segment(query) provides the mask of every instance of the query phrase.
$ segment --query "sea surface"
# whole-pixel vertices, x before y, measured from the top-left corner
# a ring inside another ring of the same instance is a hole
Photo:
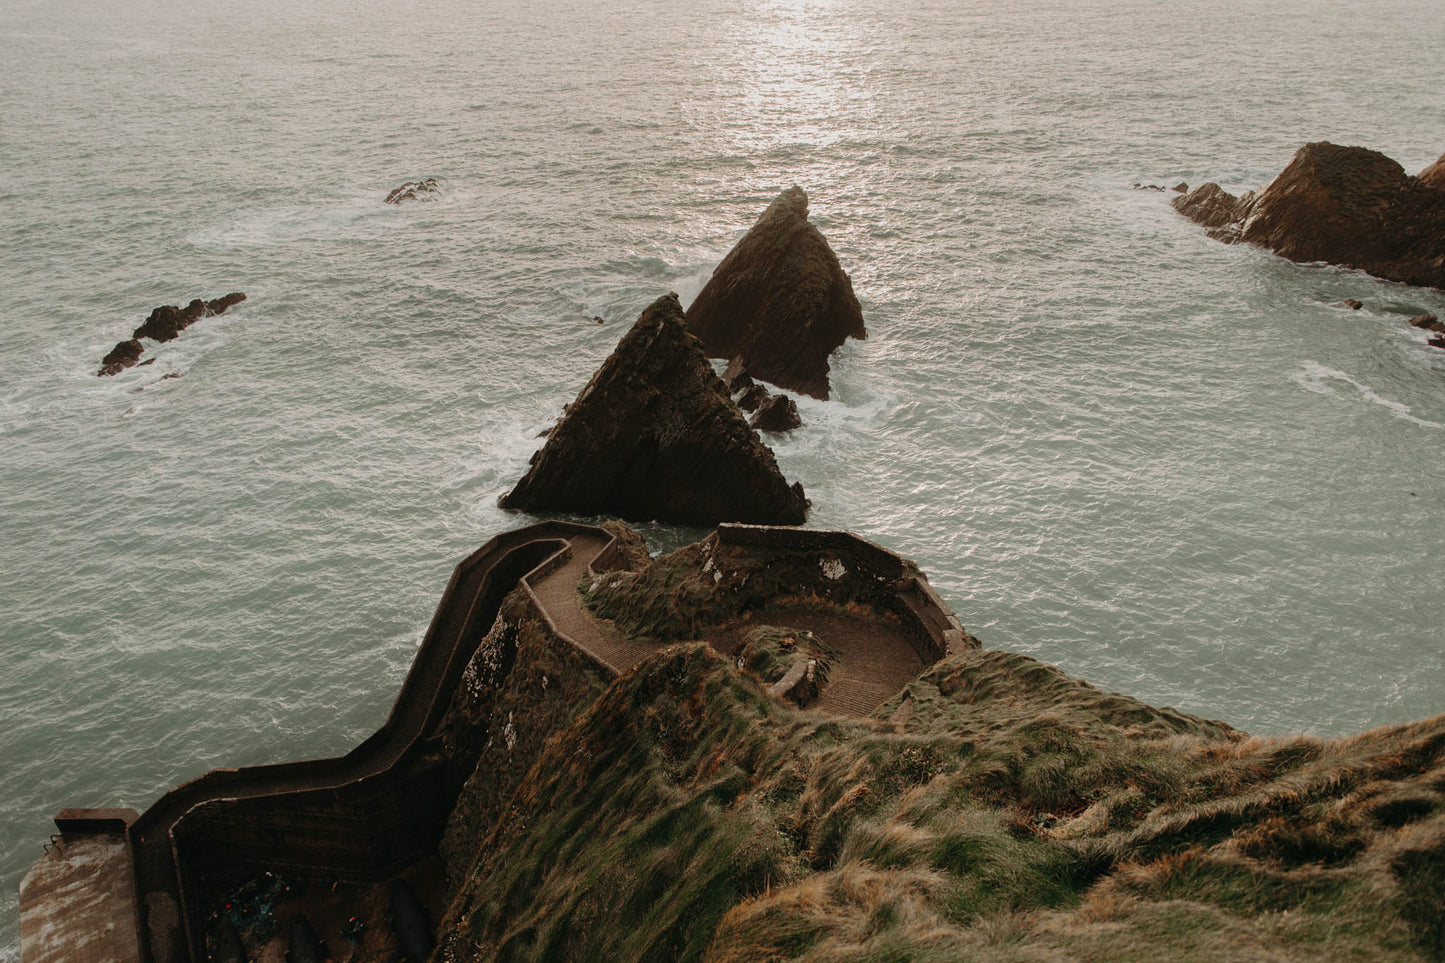
[[[1437,0],[1183,0],[1169,4],[1104,0],[612,0],[503,3],[487,0],[0,0],[0,959],[15,959],[17,887],[64,806],[146,806],[166,789],[207,769],[343,753],[382,722],[454,564],[492,535],[532,520],[496,508],[550,423],[646,305],[671,289],[690,297],[779,190],[799,183],[860,296],[871,337],[839,351],[831,402],[799,399],[805,428],[771,440],[784,472],[812,497],[811,526],[852,529],[912,557],[983,644],[1033,655],[1097,685],[1264,733],[1340,735],[1444,712],[1445,360],[1405,318],[1445,310],[1445,295],[1212,241],[1141,184],[1261,187],[1309,140],[1373,146],[1415,172],[1445,151],[1445,24]],[[98,360],[156,306],[235,291],[249,300],[150,352],[156,363],[102,380]],[[442,200],[398,208],[381,203],[390,188],[436,176]],[[701,531],[643,525],[656,550],[684,545]]]

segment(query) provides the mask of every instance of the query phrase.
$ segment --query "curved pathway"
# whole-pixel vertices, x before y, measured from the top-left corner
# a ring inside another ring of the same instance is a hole
[[[390,714],[381,729],[346,756],[270,766],[214,770],[165,794],[130,827],[129,838],[136,888],[138,934],[145,958],[155,963],[205,959],[204,935],[191,926],[173,835],[184,816],[211,801],[284,796],[294,798],[313,793],[344,794],[347,789],[399,770],[409,761],[444,712],[450,694],[480,640],[486,635],[504,598],[525,574],[559,551],[567,551],[567,538],[588,537],[587,546],[605,547],[608,536],[598,528],[551,521],[495,537],[457,567]]]
[[[609,672],[619,676],[656,651],[658,646],[622,638],[599,627],[584,607],[577,587],[582,578],[614,557],[612,536],[599,528],[563,522],[547,522],[497,536],[457,566],[390,715],[380,730],[344,757],[285,764],[212,771],[167,793],[131,826],[128,835],[134,870],[138,934],[145,958],[155,963],[205,959],[204,937],[188,903],[175,840],[179,824],[204,803],[269,799],[298,807],[321,797],[368,820],[366,806],[374,805],[378,780],[397,779],[396,791],[407,793],[407,768],[440,721],[464,669],[492,625],[506,595],[520,584],[530,593],[542,615],[560,635]],[[836,714],[867,716],[892,697],[924,664],[896,623],[807,606],[775,608],[717,635],[714,645],[726,651],[735,650],[742,632],[764,621],[812,631],[840,653],[829,680],[814,708]],[[337,868],[321,860],[313,868],[320,872]],[[346,859],[347,852],[319,856]]]

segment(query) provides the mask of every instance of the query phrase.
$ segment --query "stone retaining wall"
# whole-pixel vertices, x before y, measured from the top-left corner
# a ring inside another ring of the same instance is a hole
[[[913,563],[894,552],[849,532],[735,524],[722,524],[717,529],[718,541],[723,544],[819,556],[819,585],[829,578],[826,567],[830,559],[841,562],[845,559],[868,576],[871,588],[869,601],[899,617],[915,650],[926,665],[969,648],[978,648],[978,642],[970,636]]]

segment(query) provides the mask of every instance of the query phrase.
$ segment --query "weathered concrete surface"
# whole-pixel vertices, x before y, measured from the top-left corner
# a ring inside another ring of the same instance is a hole
[[[123,835],[97,835],[63,836],[28,872],[20,885],[20,963],[141,963],[135,923],[131,857]]]

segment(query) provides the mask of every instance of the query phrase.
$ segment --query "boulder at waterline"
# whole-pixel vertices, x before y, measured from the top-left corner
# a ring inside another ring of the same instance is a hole
[[[210,301],[195,298],[184,308],[177,305],[164,305],[156,308],[133,333],[131,338],[119,342],[103,359],[97,376],[114,375],[138,363],[144,348],[138,339],[147,338],[162,343],[175,339],[185,329],[201,319],[221,314],[234,305],[246,299],[246,294],[234,292]]]
[[[778,433],[792,430],[801,426],[802,422],[796,404],[792,398],[785,394],[780,393],[769,397],[754,413],[748,423],[754,430]]]
[[[536,512],[565,512],[702,525],[731,521],[765,524],[801,524],[808,504],[800,485],[788,486],[773,455],[750,428],[706,358],[698,340],[687,332],[683,311],[675,294],[668,294],[648,307],[555,425],[521,481],[498,503],[504,508]]]
[[[688,329],[700,338],[708,356],[739,360],[738,369],[777,386],[826,400],[829,394],[829,355],[849,337],[864,339],[867,335],[860,308],[849,278],[821,233],[808,220],[808,198],[800,186],[783,191],[713,272],[711,278],[687,311]]]

